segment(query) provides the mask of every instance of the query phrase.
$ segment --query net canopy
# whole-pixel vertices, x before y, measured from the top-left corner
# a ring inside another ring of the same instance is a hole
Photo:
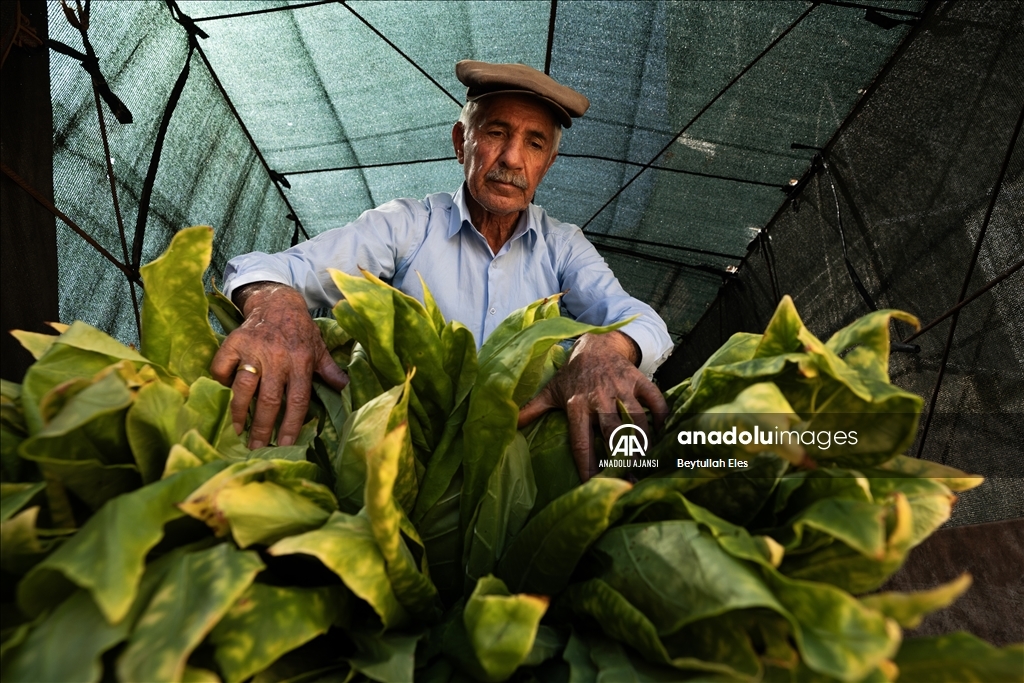
[[[559,157],[534,199],[560,220],[581,226],[605,257],[627,291],[657,308],[676,339],[689,330],[787,196],[780,191],[806,171],[812,154],[791,144],[819,147],[826,144],[905,35],[925,3],[768,1],[604,2],[563,0],[548,2],[316,2],[178,1],[176,14],[166,2],[94,2],[89,34],[109,84],[135,116],[132,125],[110,124],[110,144],[125,223],[131,228],[168,96],[188,56],[188,18],[205,34],[168,127],[142,247],[142,263],[163,250],[172,232],[188,224],[208,223],[217,229],[214,273],[232,256],[251,250],[272,251],[287,247],[298,222],[300,239],[346,224],[367,209],[392,199],[455,190],[463,178],[449,139],[466,92],[453,73],[458,59],[527,63],[587,95],[593,106],[564,136]],[[51,62],[55,126],[55,183],[58,202],[115,255],[122,250],[109,194],[89,75],[71,58],[54,53]],[[75,235],[65,231],[60,242],[67,266],[61,269],[61,318],[85,318],[129,341],[136,336],[125,279],[113,266],[79,267],[95,259]],[[56,2],[50,3],[50,36],[81,51],[80,37]]]
[[[391,199],[455,190],[464,177],[452,151],[450,131],[466,95],[453,70],[458,59],[527,63],[587,95],[592,108],[564,134],[558,159],[534,199],[555,218],[581,226],[630,294],[651,304],[665,320],[678,347],[659,375],[664,387],[682,380],[735,331],[761,332],[783,293],[791,294],[811,330],[823,339],[875,306],[904,309],[936,324],[917,340],[897,324],[892,336],[919,345],[919,352],[892,355],[893,382],[926,398],[921,432],[911,454],[989,475],[990,480],[962,500],[954,523],[1024,516],[1020,444],[1024,442],[1024,321],[1021,267],[1024,255],[1024,158],[1020,136],[1024,105],[1024,4],[1018,0],[884,0],[488,1],[92,1],[88,34],[104,79],[132,114],[132,124],[117,123],[106,105],[106,155],[91,76],[69,52],[51,52],[54,202],[117,260],[134,268],[163,252],[176,230],[199,223],[215,227],[213,278],[234,255],[256,250],[272,252],[336,227]],[[85,320],[129,343],[138,339],[132,295],[123,271],[58,222],[60,318]],[[59,2],[48,2],[49,37],[79,53],[88,49]],[[123,230],[109,189],[112,170]]]

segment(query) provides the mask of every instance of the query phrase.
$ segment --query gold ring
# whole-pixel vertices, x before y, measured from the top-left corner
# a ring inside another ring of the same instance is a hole
[[[244,364],[240,366],[241,370],[251,373],[258,376],[259,372],[258,369],[254,366],[250,364]]]

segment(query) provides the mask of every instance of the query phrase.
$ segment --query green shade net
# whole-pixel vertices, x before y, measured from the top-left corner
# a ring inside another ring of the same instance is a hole
[[[214,271],[219,274],[228,258],[251,250],[274,251],[287,247],[293,234],[292,210],[309,236],[344,225],[366,210],[396,197],[417,197],[458,188],[463,171],[453,158],[450,133],[466,91],[453,75],[459,59],[525,63],[542,70],[550,57],[550,75],[589,96],[592,108],[564,134],[560,157],[538,190],[536,201],[558,219],[584,227],[630,293],[656,307],[677,339],[694,325],[754,240],[787,198],[781,189],[807,171],[812,153],[790,145],[824,146],[910,29],[904,22],[886,28],[865,20],[865,5],[919,12],[924,2],[860,2],[857,7],[794,1],[620,2],[351,2],[347,3],[215,2],[179,1],[180,9],[210,36],[198,41],[228,99],[198,54],[167,134],[143,248],[145,262],[166,246],[173,231],[198,222],[216,227]],[[123,126],[106,117],[130,245],[141,191],[160,117],[187,53],[187,35],[163,2],[95,2],[90,33],[106,78],[135,115],[135,123]],[[122,252],[106,176],[89,77],[74,60],[53,54],[56,203],[118,257]],[[69,231],[61,231],[61,318],[82,318],[129,342],[136,338],[126,279]],[[59,3],[50,3],[51,36],[81,50],[77,32],[65,21]],[[258,154],[290,184],[279,194]]]

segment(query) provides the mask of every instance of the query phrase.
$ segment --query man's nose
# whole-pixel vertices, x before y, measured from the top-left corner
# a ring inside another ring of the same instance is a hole
[[[510,138],[504,146],[500,159],[505,166],[513,170],[522,170],[524,157],[523,151],[523,142],[515,138]]]

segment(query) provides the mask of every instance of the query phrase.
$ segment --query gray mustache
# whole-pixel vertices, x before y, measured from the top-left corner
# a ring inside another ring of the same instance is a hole
[[[524,190],[528,189],[528,183],[524,174],[518,174],[508,169],[500,168],[495,168],[486,174],[485,178],[492,181],[512,184],[519,189]]]

